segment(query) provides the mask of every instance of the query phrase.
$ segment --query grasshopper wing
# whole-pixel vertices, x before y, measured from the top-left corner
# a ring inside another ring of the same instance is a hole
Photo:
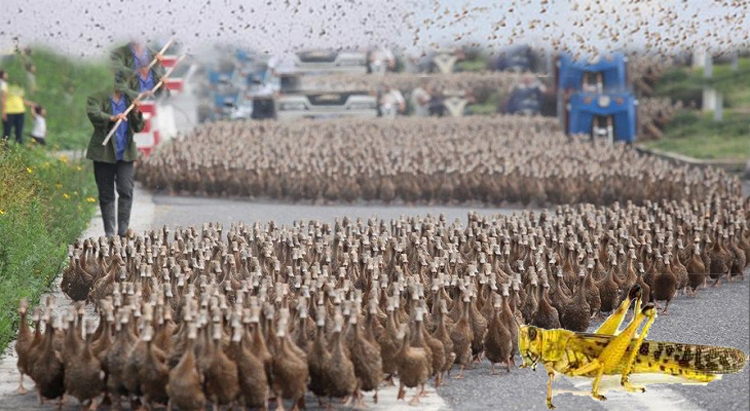
[[[658,374],[668,374],[699,382],[708,382],[714,380],[717,375],[741,372],[747,363],[748,357],[744,352],[737,348],[647,340],[642,343],[630,373],[637,374],[653,373]],[[584,365],[600,355],[602,351],[614,337],[609,335],[582,333],[577,333],[569,339],[566,348],[569,364],[574,368]],[[622,363],[611,374],[617,374],[621,372],[626,364]],[[631,344],[623,358],[627,358],[633,347]]]
[[[740,372],[744,368],[748,358],[744,352],[736,348],[704,345],[679,343],[647,340],[643,342],[636,357],[632,373],[664,373],[682,377],[689,380],[702,381],[708,382],[714,379],[717,375],[735,373]]]

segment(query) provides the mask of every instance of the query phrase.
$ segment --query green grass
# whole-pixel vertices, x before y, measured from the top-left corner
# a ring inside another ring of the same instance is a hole
[[[725,96],[725,103],[728,108],[736,108],[745,107],[750,108],[750,85],[744,87],[737,87]],[[747,81],[750,81],[750,77],[749,76]]]
[[[669,97],[675,100],[680,100],[687,104],[691,101],[699,101],[702,97],[702,92],[703,86],[700,80],[696,76],[692,74],[688,68],[681,67],[667,71],[654,87],[654,95],[661,97]]]
[[[490,115],[497,114],[498,112],[501,101],[504,97],[500,91],[492,91],[490,92],[478,92],[475,96],[477,100],[476,102],[468,105],[467,108],[468,112],[473,115]]]
[[[722,122],[713,122],[713,113],[702,113],[695,111],[683,111],[666,127],[664,138],[645,143],[647,147],[681,154],[696,158],[705,159],[743,160],[750,158],[750,121],[746,115],[731,115],[727,114]]]
[[[33,144],[23,147],[11,146],[0,153],[0,353],[14,337],[18,324],[17,308],[20,298],[27,298],[32,304],[37,302],[42,292],[48,288],[66,261],[67,245],[73,242],[86,227],[92,216],[95,208],[96,187],[93,180],[90,162],[80,163],[49,157],[44,149]]]
[[[484,57],[479,56],[473,59],[460,61],[456,62],[455,71],[458,72],[480,72],[488,70],[488,62]]]
[[[683,101],[687,107],[692,102],[698,103],[702,98],[702,91],[705,86],[712,86],[723,95],[725,110],[724,119],[720,122],[713,121],[713,113],[702,113],[699,109],[682,111],[664,128],[664,138],[646,143],[647,147],[668,151],[703,159],[746,160],[750,157],[750,102],[750,58],[742,58],[736,71],[732,70],[728,64],[715,65],[712,79],[703,79],[703,70],[684,67],[675,68],[666,72],[655,87],[655,95]]]
[[[675,100],[683,100],[686,104],[691,100],[700,100],[703,87],[710,86],[725,95],[725,103],[727,107],[735,107],[745,105],[750,105],[750,66],[750,58],[741,58],[736,71],[732,70],[728,64],[715,65],[712,78],[708,79],[703,78],[703,68],[694,69],[687,67],[680,67],[667,71],[655,86],[654,95],[659,96],[670,97]]]
[[[47,144],[55,144],[63,149],[76,149],[85,148],[91,135],[92,127],[86,116],[85,106],[88,95],[101,90],[111,84],[111,74],[105,60],[75,60],[41,48],[33,48],[32,56],[18,55],[0,60],[0,67],[9,72],[11,82],[24,86],[27,91],[26,98],[45,107],[47,111]],[[37,67],[36,78],[38,92],[32,94],[28,87],[25,66],[31,62]],[[31,131],[32,117],[27,109],[25,134]],[[73,90],[70,105],[65,98],[66,90]]]
[[[498,113],[498,108],[497,104],[491,103],[481,103],[477,104],[470,104],[467,108],[469,113],[473,115],[492,115]]]

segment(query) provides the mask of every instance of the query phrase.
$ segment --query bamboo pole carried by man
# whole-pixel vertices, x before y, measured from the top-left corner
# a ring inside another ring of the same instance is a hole
[[[158,89],[164,85],[168,78],[172,73],[178,65],[187,55],[182,55],[168,71],[164,75],[160,81],[150,91],[151,94],[155,93]],[[103,146],[107,145],[115,131],[122,121],[128,121],[125,119],[119,119],[115,125],[110,131],[107,135],[102,143]],[[137,98],[133,101],[138,101],[150,92],[144,92],[139,94]],[[135,104],[131,104],[127,109],[124,114],[127,115],[135,106]]]

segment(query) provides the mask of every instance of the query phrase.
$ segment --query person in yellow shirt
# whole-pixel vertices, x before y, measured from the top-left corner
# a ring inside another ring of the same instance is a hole
[[[23,130],[26,110],[26,106],[34,106],[33,102],[28,101],[24,99],[25,92],[23,88],[15,84],[6,83],[0,99],[2,106],[3,140],[7,141],[10,137],[11,133],[15,130],[15,139],[18,144],[23,144]]]

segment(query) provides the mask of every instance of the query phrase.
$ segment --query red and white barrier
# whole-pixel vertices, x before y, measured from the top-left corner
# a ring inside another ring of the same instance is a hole
[[[149,156],[158,143],[158,131],[154,130],[153,121],[156,114],[156,105],[154,100],[149,100],[141,102],[140,110],[143,114],[145,123],[144,129],[140,133],[135,133],[133,137],[139,152],[145,157]]]
[[[161,63],[163,67],[168,69],[169,68],[174,66],[179,56],[175,55],[164,55],[162,59]]]
[[[158,145],[160,141],[160,135],[158,130],[154,130],[147,133],[141,132],[134,135],[134,139],[136,143],[138,151],[141,153],[144,158],[147,158],[155,149]]]
[[[184,79],[182,78],[169,78],[166,85],[172,94],[178,94],[183,92],[184,86]]]
[[[167,79],[166,86],[172,94],[178,94],[182,92],[184,88],[184,78],[171,77]],[[175,55],[165,55],[162,60],[162,64],[165,69],[169,69],[175,65],[179,59],[179,56]]]
[[[155,100],[143,100],[142,102],[141,100],[140,111],[141,113],[150,115],[152,118],[155,114],[156,108]]]
[[[164,121],[161,121],[161,127],[157,113],[159,112],[155,100],[146,100],[141,103],[140,109],[143,114],[145,123],[143,130],[141,132],[134,134],[134,139],[137,148],[143,157],[148,157],[161,142],[161,137],[160,128],[162,128]],[[161,120],[170,121],[172,113],[169,106],[164,106],[166,118]],[[180,81],[180,92],[182,89],[182,84]],[[170,131],[168,126],[167,133]]]
[[[141,132],[134,135],[134,140],[138,150],[144,158],[149,156],[161,142],[160,122],[157,116],[158,112],[155,100],[146,100],[141,103],[140,110],[144,114],[145,126]],[[172,97],[183,92],[185,87],[184,83],[185,79],[181,77],[170,77],[167,78],[165,85],[169,90]],[[168,70],[176,65],[180,58],[175,55],[164,55],[161,64]],[[164,120],[168,123],[173,120],[173,113],[169,110],[170,106],[166,106],[165,118],[161,122],[163,127]],[[167,138],[170,138],[170,127],[166,126],[164,131],[167,133]]]

